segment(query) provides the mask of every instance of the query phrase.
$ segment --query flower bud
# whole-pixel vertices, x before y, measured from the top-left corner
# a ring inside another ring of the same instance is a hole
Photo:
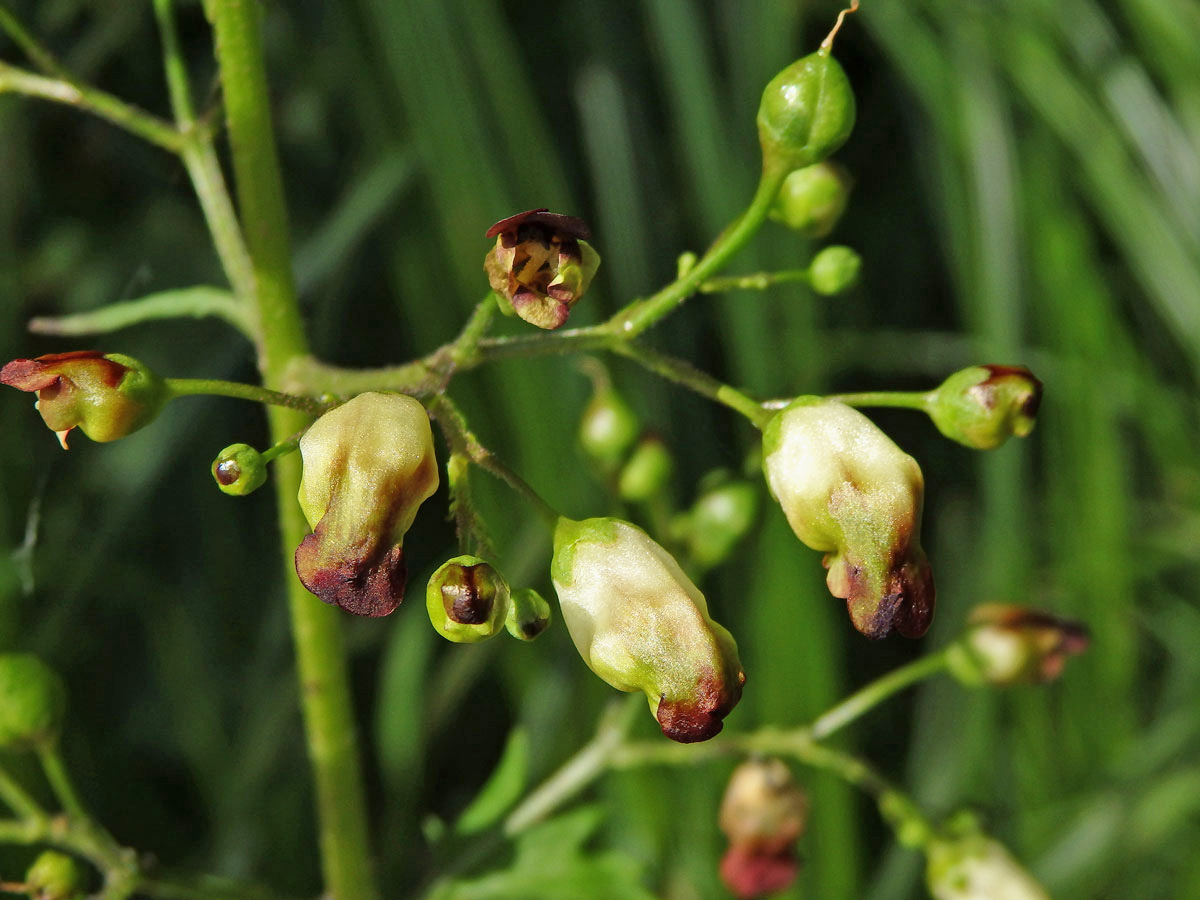
[[[112,441],[136,431],[154,418],[169,397],[169,390],[161,379],[140,362],[122,354],[102,354],[91,351],[77,351],[11,361],[0,370],[0,382],[24,391],[37,392],[38,399],[35,405],[48,427],[56,433],[63,448],[67,449],[67,434],[77,426],[91,439],[98,442]]]
[[[919,466],[862,413],[840,402],[801,397],[775,416],[764,429],[764,471],[769,488],[782,507],[792,529],[805,545],[825,553],[824,564],[828,569],[827,584],[833,596],[846,599],[853,625],[868,638],[882,638],[894,628],[906,637],[920,637],[928,628],[934,608],[934,590],[931,569],[919,541],[924,482]]]
[[[579,439],[585,453],[606,471],[612,471],[619,465],[636,441],[640,431],[640,425],[633,410],[617,391],[610,386],[602,385],[597,388],[583,415],[580,425]]]
[[[844,213],[849,197],[851,179],[844,169],[831,161],[824,162],[794,170],[786,178],[775,200],[769,215],[773,219],[809,238],[822,238],[830,232]]]
[[[855,102],[853,93],[844,71],[828,50],[821,50],[797,60],[774,77],[764,91],[757,116],[757,123],[765,171],[789,171],[810,166],[820,162],[837,150],[849,136],[855,122]]]
[[[927,884],[935,900],[1050,900],[1046,891],[1012,856],[1002,844],[984,834],[973,834],[959,838],[935,840],[928,847]]]
[[[1082,623],[1057,617],[1045,612],[1015,605],[985,604],[975,608],[968,620],[968,629],[962,640],[952,646],[949,658],[952,673],[962,682],[969,685],[988,684],[998,686],[1049,682],[1059,677],[1069,657],[1083,652],[1089,644],[1088,630]]]
[[[661,493],[669,481],[674,467],[674,461],[666,445],[657,437],[649,436],[642,439],[621,471],[618,481],[618,493],[621,499],[629,503],[646,503]]]
[[[810,284],[815,292],[824,296],[832,296],[842,293],[857,283],[861,262],[859,254],[850,247],[835,245],[824,248],[815,256],[810,265],[809,272]]]
[[[358,615],[379,616],[390,614],[402,601],[406,573],[401,545],[421,503],[436,491],[439,481],[428,417],[420,402],[406,395],[370,392],[360,395],[322,415],[299,441],[304,466],[298,501],[313,532],[302,541],[295,554],[296,570],[305,587],[324,601]]]
[[[83,900],[87,886],[87,874],[84,868],[72,857],[53,850],[45,850],[37,857],[25,874],[25,885],[31,900]]]
[[[1033,430],[1042,394],[1042,383],[1026,368],[1016,366],[985,365],[966,368],[951,375],[926,398],[928,412],[938,430],[948,438],[975,449],[992,449],[1002,444],[1011,436],[1025,437]]]
[[[446,639],[458,643],[476,643],[494,636],[503,628],[509,612],[510,590],[504,578],[485,560],[469,555],[463,555],[447,561],[431,577],[427,585],[426,600],[427,612],[435,631]]]
[[[258,450],[246,443],[237,443],[227,447],[218,454],[211,467],[213,477],[221,491],[232,496],[242,496],[252,493],[262,486],[267,481],[267,464]]]
[[[730,846],[722,859],[720,869],[722,880],[737,897],[747,900],[782,890],[790,884],[799,868],[794,844],[804,830],[807,819],[807,800],[796,784],[787,766],[778,759],[753,759],[739,765],[732,775],[723,798],[719,816],[719,825],[730,841]]]
[[[501,300],[501,310],[510,315],[515,314],[527,322],[550,331],[564,324],[570,309],[585,294],[600,263],[600,257],[585,239],[590,237],[589,229],[580,218],[550,213],[545,209],[535,209],[515,215],[494,224],[486,233],[486,238],[496,238],[496,244],[485,259],[484,267],[492,288]]]
[[[22,653],[0,654],[0,749],[29,749],[49,744],[57,739],[65,712],[66,702],[66,689],[60,677],[34,655]]]
[[[638,527],[614,518],[595,518],[579,521],[560,518],[555,532],[552,577],[566,626],[584,661],[603,680],[620,691],[643,691],[666,737],[685,743],[709,739],[722,729],[722,720],[739,701],[745,678],[731,634],[710,618],[705,598],[666,551]]]
[[[552,614],[549,604],[537,591],[530,588],[523,588],[512,592],[510,604],[505,624],[510,635],[523,641],[533,641],[549,626]]]
[[[759,492],[752,484],[741,480],[728,480],[703,490],[681,522],[683,535],[691,560],[702,569],[709,569],[725,561],[754,524],[759,509]]]

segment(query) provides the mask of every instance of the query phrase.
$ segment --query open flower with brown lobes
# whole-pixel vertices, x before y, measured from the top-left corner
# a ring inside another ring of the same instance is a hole
[[[560,518],[555,533],[551,573],[566,626],[582,658],[599,677],[620,691],[643,691],[665,736],[684,743],[709,739],[722,729],[722,720],[739,701],[745,678],[733,638],[726,629],[710,618],[705,598],[668,553],[637,526],[615,518],[594,518],[581,521]]]
[[[534,209],[501,220],[487,230],[485,237],[496,239],[496,244],[486,257],[484,267],[492,288],[501,300],[501,309],[543,329],[552,330],[564,324],[571,308],[585,293],[600,264],[599,256],[586,240],[591,235],[587,225],[579,218],[551,213],[544,209]]]
[[[358,615],[381,616],[391,613],[403,599],[406,572],[401,545],[421,503],[436,491],[439,481],[427,411],[418,401],[404,394],[366,392],[322,415],[299,441],[304,466],[298,501],[313,531],[302,541],[295,554],[296,571],[305,587],[324,601]]]
[[[975,608],[968,619],[968,627],[963,639],[952,647],[949,659],[952,673],[961,681],[970,685],[990,684],[999,687],[1049,682],[1059,677],[1068,659],[1085,651],[1090,641],[1088,630],[1082,623],[1059,617],[1043,611],[1017,605],[985,604]]]
[[[74,351],[11,361],[0,370],[0,382],[18,389],[37,393],[36,406],[48,427],[56,433],[63,448],[67,448],[67,434],[77,426],[91,439],[98,442],[112,441],[132,433],[153,419],[170,396],[165,383],[142,363],[123,354],[103,354],[92,351]]]
[[[510,607],[510,588],[506,581],[490,563],[476,556],[464,555],[448,560],[434,572],[427,585],[426,602],[428,615],[435,631],[446,639],[458,643],[476,643],[492,637],[505,627]]]
[[[905,637],[919,637],[929,628],[935,600],[932,573],[919,539],[923,499],[923,477],[918,464],[860,412],[841,402],[803,396],[778,413],[764,429],[764,471],[770,491],[780,504],[795,534],[809,547],[824,552],[828,587],[833,596],[846,599],[853,625],[868,638],[882,638],[894,628]]]

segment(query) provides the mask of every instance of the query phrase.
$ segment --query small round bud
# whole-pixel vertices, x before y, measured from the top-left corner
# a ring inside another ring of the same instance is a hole
[[[621,471],[618,482],[618,493],[622,500],[631,503],[645,503],[660,494],[670,480],[674,467],[674,460],[665,444],[657,437],[649,436],[642,439]]]
[[[839,244],[823,248],[813,259],[809,269],[811,286],[816,293],[826,296],[832,296],[842,293],[857,283],[861,262],[859,254],[851,248]]]
[[[98,442],[108,442],[128,435],[147,424],[156,416],[170,396],[168,387],[157,375],[139,361],[121,354],[102,354],[91,351],[76,351],[11,361],[0,370],[0,382],[24,391],[35,392],[38,397],[36,406],[48,427],[56,433],[63,448],[67,448],[67,434],[77,426],[91,439]]]
[[[537,591],[530,588],[523,588],[512,592],[510,605],[506,619],[505,626],[511,636],[528,642],[535,639],[549,627],[552,615],[549,604]]]
[[[1042,395],[1042,384],[1027,368],[1015,366],[983,365],[966,368],[951,375],[926,397],[927,411],[935,425],[944,436],[973,449],[992,449],[1001,445],[1011,436],[1025,437],[1033,430]]]
[[[615,390],[608,386],[602,386],[597,388],[583,415],[580,425],[579,439],[585,453],[606,471],[615,470],[635,443],[640,432],[640,425],[636,415],[630,406]]]
[[[844,169],[831,161],[824,162],[794,170],[787,176],[770,212],[771,218],[807,237],[820,238],[828,234],[840,219],[847,205],[852,181]]]
[[[25,875],[25,884],[31,900],[83,900],[87,886],[87,872],[73,857],[51,850],[46,850],[37,857]]]
[[[450,560],[440,566],[430,578],[426,593],[426,607],[432,626],[442,637],[457,643],[476,643],[495,636],[505,625],[510,603],[510,591],[507,582],[488,562],[477,557],[465,555]]]
[[[763,93],[757,117],[758,130],[765,171],[789,171],[813,165],[823,160],[837,150],[849,136],[855,122],[855,101],[851,87],[843,69],[828,51],[822,50],[804,57],[785,68],[770,81]]]
[[[964,684],[974,686],[984,684],[1003,687],[1018,684],[1044,683],[1058,678],[1068,658],[1086,651],[1089,641],[1088,629],[1081,623],[1025,607],[986,603],[972,611],[965,636],[950,648],[949,659],[951,673]]]
[[[232,496],[243,496],[251,493],[261,487],[267,481],[267,465],[258,450],[244,443],[236,443],[225,448],[218,454],[211,467],[213,477],[221,491]]]
[[[30,749],[49,744],[57,739],[65,712],[66,702],[66,689],[60,677],[34,655],[22,653],[0,654],[0,749]]]
[[[759,509],[759,490],[749,483],[741,480],[728,480],[702,491],[685,517],[683,532],[692,561],[701,568],[709,569],[725,561],[754,524]]]

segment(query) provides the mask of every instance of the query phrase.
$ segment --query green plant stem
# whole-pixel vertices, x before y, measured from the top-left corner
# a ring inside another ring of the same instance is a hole
[[[808,730],[812,740],[822,740],[905,688],[945,670],[948,664],[948,652],[943,650],[927,654],[875,680],[829,709],[810,724]]]
[[[7,7],[7,4],[0,3],[0,29],[7,33],[29,59],[45,74],[65,80],[71,80],[70,74],[59,62],[46,46],[36,39],[33,35]]]
[[[551,528],[556,526],[561,514],[543,499],[533,487],[501,461],[483,445],[470,429],[464,416],[448,396],[442,394],[433,398],[427,406],[444,433],[452,451],[463,455],[472,463],[487,471],[504,482],[527,501]]]
[[[0,93],[11,92],[72,106],[100,117],[153,144],[173,153],[179,153],[184,143],[183,135],[168,122],[94,87],[72,80],[43,76],[0,61]]]
[[[268,389],[258,385],[214,379],[169,378],[164,380],[173,397],[210,395],[249,400],[254,402],[296,410],[313,415],[317,415],[330,408],[327,404],[309,397],[299,396]]]
[[[91,818],[70,777],[63,763],[60,753],[55,745],[38,747],[38,756],[48,783],[68,816],[79,822],[91,822]]]
[[[788,283],[808,283],[811,279],[810,268],[768,272],[761,272],[738,276],[721,277],[710,279],[698,285],[697,292],[704,294],[717,293],[732,290],[764,290],[774,285]]]
[[[905,408],[923,411],[927,410],[929,395],[923,392],[899,392],[877,391],[830,395],[826,399],[838,401],[854,407],[888,407]]]
[[[29,820],[45,818],[47,813],[17,781],[13,779],[6,769],[0,766],[0,798],[15,814],[24,819]]]
[[[686,362],[666,355],[632,342],[616,341],[608,348],[616,353],[632,360],[658,375],[692,390],[699,394],[739,412],[761,430],[774,414],[752,398]]]
[[[293,571],[293,551],[309,530],[296,501],[301,472],[300,457],[291,453],[274,463],[282,549],[310,759],[314,772],[322,868],[327,894],[335,900],[373,900],[378,897],[371,860],[365,801],[339,610],[321,603],[303,588]],[[214,27],[245,239],[252,261],[254,297],[261,337],[259,361],[267,388],[280,389],[291,365],[309,354],[297,305],[291,267],[287,219],[270,115],[259,18],[260,8],[253,0],[211,0],[206,7]],[[273,442],[283,442],[306,426],[309,418],[295,410],[274,407],[268,412]]]
[[[144,322],[170,318],[215,316],[223,319],[254,341],[254,334],[243,307],[227,289],[207,286],[197,286],[160,292],[133,300],[109,304],[86,312],[54,317],[35,317],[28,322],[28,329],[34,333],[58,336],[74,336],[107,333]]]

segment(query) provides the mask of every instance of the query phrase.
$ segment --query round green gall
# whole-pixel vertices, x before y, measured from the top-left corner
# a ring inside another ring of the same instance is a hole
[[[636,442],[641,427],[633,410],[617,391],[607,386],[601,386],[595,392],[584,413],[580,424],[579,439],[585,453],[603,469],[610,472],[617,468]]]
[[[689,555],[694,563],[704,569],[710,569],[726,560],[753,526],[757,516],[759,505],[759,490],[745,480],[729,480],[712,486],[700,494],[689,511],[687,518],[686,538]]]
[[[983,365],[966,368],[951,375],[926,398],[926,408],[935,425],[944,436],[973,449],[993,449],[1004,443],[1010,436],[1025,437],[1033,430],[1042,395],[1043,385],[1027,368],[1017,366]]]
[[[505,627],[510,605],[510,590],[508,584],[495,568],[483,559],[468,554],[446,561],[431,577],[427,587],[426,604],[428,614],[435,631],[448,640],[458,643],[476,643],[492,637]]]
[[[835,245],[822,249],[814,258],[809,268],[811,286],[816,293],[826,296],[833,296],[844,292],[857,283],[862,260],[857,252],[847,246]]]
[[[53,850],[47,850],[40,854],[28,870],[25,877],[26,888],[31,900],[84,900],[87,884],[87,874],[84,868],[72,857]]]
[[[648,436],[641,441],[621,471],[618,481],[618,493],[622,500],[631,503],[645,503],[662,493],[671,477],[675,463],[666,445],[656,437]]]
[[[215,481],[222,492],[232,496],[242,496],[252,493],[262,486],[267,481],[267,464],[258,450],[244,443],[237,443],[224,448],[213,462],[211,469]]]
[[[66,700],[66,689],[60,677],[33,654],[11,653],[0,655],[0,749],[30,749],[49,744],[57,739],[65,712]]]
[[[800,59],[785,68],[770,81],[763,93],[757,117],[757,123],[765,172],[787,172],[819,163],[840,148],[849,136],[855,122],[855,102],[852,90],[844,70],[828,51],[824,49]]]
[[[550,624],[552,615],[550,606],[540,593],[531,588],[523,588],[512,592],[510,604],[506,619],[505,626],[511,636],[524,641],[532,641],[542,634]]]
[[[832,162],[827,161],[792,171],[785,180],[769,213],[772,219],[807,237],[818,238],[826,236],[834,227],[846,209],[852,181],[844,169]]]

